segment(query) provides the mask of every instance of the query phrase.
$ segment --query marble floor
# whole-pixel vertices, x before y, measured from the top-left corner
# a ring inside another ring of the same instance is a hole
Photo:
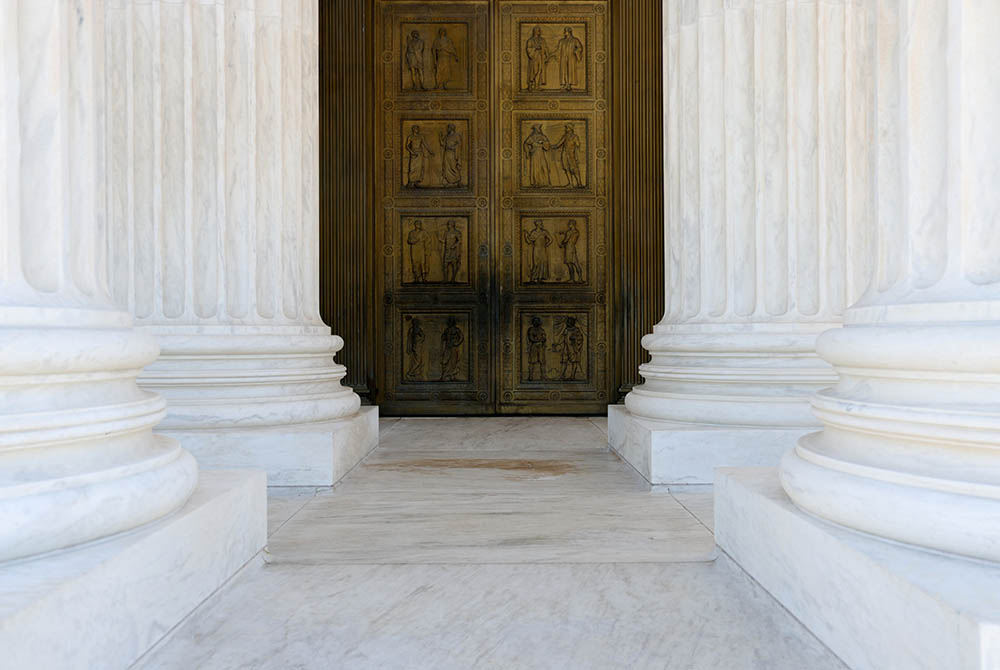
[[[245,569],[133,667],[144,669],[458,669],[479,668],[744,670],[832,670],[846,667],[713,545],[711,487],[651,491],[640,476],[606,449],[606,419],[536,417],[460,419],[382,419],[380,447],[333,489],[272,488],[269,492],[269,546],[264,558]]]

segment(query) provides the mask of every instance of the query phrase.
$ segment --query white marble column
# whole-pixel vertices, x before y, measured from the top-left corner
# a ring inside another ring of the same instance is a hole
[[[815,341],[820,332],[840,324],[844,308],[864,290],[870,276],[874,165],[867,148],[874,140],[871,86],[865,80],[873,64],[853,60],[844,53],[863,8],[841,2],[750,0],[665,0],[664,5],[664,51],[666,308],[664,318],[642,342],[652,360],[639,368],[645,381],[625,398],[627,413],[613,407],[619,434],[610,441],[628,458],[643,471],[673,457],[677,468],[664,463],[660,473],[644,472],[655,483],[711,481],[711,469],[719,465],[772,464],[809,428],[818,425],[809,408],[809,396],[837,379],[831,367],[815,355]],[[625,441],[653,442],[638,449]]]
[[[128,313],[115,306],[108,289],[106,244],[104,114],[104,38],[103,3],[99,0],[7,0],[0,4],[0,341],[0,561],[39,554],[132,529],[177,510],[193,492],[198,478],[196,461],[173,440],[151,432],[164,415],[165,399],[136,385],[141,368],[157,359],[156,339],[133,328]]]
[[[782,486],[798,506],[821,517],[874,535],[968,556],[1000,562],[1000,187],[1000,39],[1000,3],[978,0],[881,1],[878,31],[878,273],[872,288],[846,314],[844,327],[823,334],[818,351],[841,375],[838,385],[817,395],[812,404],[825,429],[802,439],[781,465]]]
[[[139,378],[143,387],[165,395],[170,405],[162,427],[170,435],[181,435],[204,467],[252,466],[267,469],[273,484],[331,484],[373,446],[378,433],[373,409],[358,423],[360,398],[341,383],[346,370],[332,359],[343,343],[321,320],[318,310],[318,0],[114,1],[107,18],[118,37],[108,50],[110,89],[110,145],[122,147],[123,160],[111,168],[111,216],[113,256],[121,260],[112,269],[116,299],[129,305],[139,327],[159,339],[162,357]]]

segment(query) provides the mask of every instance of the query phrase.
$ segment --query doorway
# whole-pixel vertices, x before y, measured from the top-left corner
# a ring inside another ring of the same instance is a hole
[[[608,14],[605,0],[541,5],[510,0],[422,3],[378,0],[375,37],[381,63],[376,79],[376,228],[381,257],[382,332],[381,405],[390,413],[499,414],[531,412],[587,413],[603,411],[608,399],[608,177],[609,173],[607,75]]]
[[[660,115],[659,1],[643,0],[628,4],[602,0],[574,2],[348,0],[321,4],[321,298],[324,318],[348,343],[338,358],[348,366],[348,382],[386,415],[601,414],[629,390],[644,355],[636,342],[662,314],[662,157],[658,125],[645,122]],[[611,137],[633,139],[615,146]]]

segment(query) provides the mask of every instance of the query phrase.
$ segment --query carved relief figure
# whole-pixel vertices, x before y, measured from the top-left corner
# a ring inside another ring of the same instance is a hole
[[[461,264],[462,234],[458,229],[456,221],[453,219],[448,220],[446,229],[439,239],[443,245],[442,258],[442,264],[444,281],[450,283],[456,283]]]
[[[459,152],[462,142],[462,136],[456,129],[455,124],[448,124],[445,133],[439,135],[439,142],[442,148],[442,178],[446,187],[461,187],[461,166],[459,156]]]
[[[424,179],[425,157],[434,155],[433,151],[429,148],[421,132],[419,125],[413,125],[410,136],[406,140],[405,146],[407,153],[407,175],[406,186],[411,187],[418,187]]]
[[[568,187],[582,188],[583,184],[580,175],[579,153],[581,146],[581,142],[572,125],[567,123],[562,137],[552,148],[560,151],[560,164],[566,175]]]
[[[527,182],[530,187],[547,187],[551,185],[551,172],[548,154],[552,143],[542,130],[540,124],[534,124],[531,132],[522,144],[526,158],[525,163]]]
[[[537,283],[547,280],[549,276],[549,264],[547,247],[552,243],[552,236],[545,227],[541,219],[535,219],[534,224],[534,229],[524,232],[524,241],[532,248],[530,261],[530,282]]]
[[[577,319],[573,317],[567,317],[564,328],[559,336],[559,341],[553,346],[553,350],[561,353],[561,379],[566,380],[575,380],[578,372],[582,372],[580,360],[584,342],[584,333],[577,324]]]
[[[459,57],[453,42],[447,33],[444,27],[438,29],[438,35],[431,46],[435,69],[435,87],[445,90],[452,77],[452,66],[459,63]]]
[[[528,91],[532,91],[537,89],[546,82],[546,64],[556,56],[549,51],[540,26],[535,26],[530,37],[526,41],[525,49],[528,61],[527,84]]]
[[[425,90],[424,79],[424,50],[425,44],[418,30],[413,30],[407,38],[405,56],[405,61],[410,74],[411,81],[411,85],[413,89]]]
[[[580,283],[584,282],[581,267],[579,263],[577,249],[577,244],[579,240],[580,234],[575,220],[568,220],[567,229],[561,233],[561,239],[558,245],[563,249],[564,259],[564,263],[569,274],[569,282],[576,283]]]
[[[546,367],[546,351],[545,347],[547,340],[547,335],[542,325],[541,319],[536,316],[531,318],[531,325],[527,331],[527,351],[528,373],[528,381],[535,381],[534,374],[536,367],[539,373],[540,381],[545,381],[546,377],[545,369]]]
[[[417,318],[413,318],[408,329],[406,337],[406,351],[409,361],[405,376],[409,379],[419,379],[424,378],[424,361],[423,344],[425,340],[425,335],[421,325],[421,321]]]
[[[407,236],[407,244],[409,248],[411,264],[411,270],[414,283],[423,283],[427,281],[428,269],[426,246],[426,238],[427,234],[423,227],[423,222],[420,220],[415,220],[412,227]]]
[[[460,372],[460,350],[464,340],[464,335],[457,325],[457,319],[453,316],[448,318],[447,325],[441,336],[441,381],[454,381]]]
[[[559,60],[559,71],[560,87],[568,92],[576,85],[577,64],[583,59],[583,43],[573,35],[572,27],[564,27],[563,36],[557,45],[557,52]]]

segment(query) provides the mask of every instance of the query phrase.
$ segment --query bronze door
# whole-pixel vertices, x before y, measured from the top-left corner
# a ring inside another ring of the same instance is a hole
[[[376,221],[381,260],[379,293],[382,297],[378,401],[389,414],[603,413],[609,397],[608,263],[608,106],[607,96],[608,14],[606,1],[543,3],[512,0],[420,3],[377,0],[375,56],[380,63],[376,85]]]

